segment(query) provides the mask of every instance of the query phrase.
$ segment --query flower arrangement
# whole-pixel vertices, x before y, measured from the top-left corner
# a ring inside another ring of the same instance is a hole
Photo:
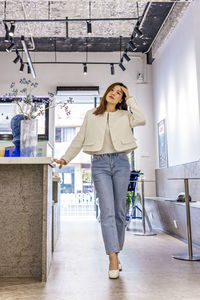
[[[18,81],[21,85],[20,89],[16,87],[15,82],[11,82],[10,88],[13,90],[9,93],[7,93],[1,98],[5,101],[8,99],[12,98],[14,103],[16,103],[17,107],[19,108],[19,112],[23,115],[24,120],[27,119],[34,119],[41,115],[44,115],[46,109],[54,108],[58,105],[65,110],[66,115],[69,116],[71,112],[69,110],[68,103],[73,103],[73,98],[66,99],[65,102],[59,102],[55,103],[54,100],[54,94],[50,92],[48,92],[48,97],[43,98],[35,96],[34,97],[33,90],[38,87],[38,83],[37,82],[33,82],[30,80],[25,79],[27,78],[22,78]]]

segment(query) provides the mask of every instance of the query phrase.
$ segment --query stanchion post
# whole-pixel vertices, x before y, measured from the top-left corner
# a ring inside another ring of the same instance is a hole
[[[144,180],[141,180],[142,195],[142,219],[143,227],[143,231],[144,235],[146,233],[145,222],[146,215],[145,212],[144,195]]]
[[[186,178],[184,179],[185,195],[186,212],[187,226],[187,233],[188,243],[188,247],[189,259],[191,260],[193,255],[192,246],[192,241],[191,226],[190,209],[189,198],[189,194],[188,179]]]
[[[200,256],[198,255],[193,255],[192,245],[192,241],[191,224],[190,211],[189,194],[188,179],[200,179],[200,178],[167,178],[170,180],[184,180],[185,198],[186,217],[187,235],[188,253],[189,254],[181,254],[173,255],[172,257],[176,259],[188,261],[198,261],[200,260]]]

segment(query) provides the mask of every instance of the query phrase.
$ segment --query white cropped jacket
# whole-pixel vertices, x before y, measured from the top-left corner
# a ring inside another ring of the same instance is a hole
[[[131,111],[125,110],[118,110],[115,112],[109,112],[109,125],[111,137],[113,145],[117,152],[124,152],[128,153],[137,148],[136,139],[133,135],[131,128],[138,126],[145,125],[146,121],[144,115],[137,102],[135,98],[129,98],[126,102]],[[65,160],[68,164],[80,151],[83,147],[83,152],[90,154],[94,154],[96,152],[101,150],[103,146],[104,136],[106,128],[107,120],[107,116],[108,112],[98,115],[92,113],[97,109],[95,108],[87,111],[82,125],[79,131],[72,141],[65,153],[61,158]]]

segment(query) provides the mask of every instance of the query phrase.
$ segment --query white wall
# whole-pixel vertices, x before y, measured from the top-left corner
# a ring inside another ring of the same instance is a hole
[[[199,56],[200,50],[200,34],[199,36],[200,21],[199,17],[200,11],[200,2],[196,0],[189,7],[166,43],[164,43],[160,52],[153,64],[153,90],[154,112],[155,119],[154,120],[155,144],[157,150],[157,123],[166,117],[167,126],[168,154],[169,166],[191,162],[200,159],[200,126],[199,122],[200,110],[200,102],[199,98],[200,92],[199,82],[200,76],[200,60]],[[157,155],[157,167],[159,167],[158,160],[158,152]]]
[[[135,128],[135,134],[138,144],[138,149],[135,150],[136,164],[136,168],[140,169],[144,172],[147,179],[154,179],[154,171],[155,167],[154,158],[155,149],[154,149],[153,126],[152,90],[151,81],[151,67],[148,66],[146,74],[147,83],[143,84],[136,84],[137,72],[143,72],[143,61],[138,58],[132,58],[130,62],[126,65],[127,70],[124,73],[117,65],[115,68],[115,75],[110,75],[110,65],[88,65],[88,75],[83,75],[83,65],[34,65],[37,77],[36,81],[40,84],[36,90],[38,96],[46,96],[48,91],[56,92],[56,86],[100,86],[100,95],[102,96],[108,86],[113,82],[120,81],[127,85],[131,95],[136,95],[138,101],[144,111],[147,121],[147,125]],[[12,61],[15,57],[14,53],[9,53],[0,52],[0,65],[1,69],[0,80],[0,93],[1,95],[8,91],[8,88],[11,81],[18,81],[22,76],[32,79],[31,75],[27,75],[25,71],[23,76],[18,72],[19,65],[15,65]],[[89,53],[88,57],[88,61],[105,61],[110,62],[112,61],[119,62],[119,53]],[[57,53],[57,61],[84,61],[85,57],[85,53]],[[31,53],[32,61],[54,61],[54,53]],[[53,128],[54,122],[53,111],[50,116],[50,142],[53,143],[54,139],[54,132]],[[151,184],[151,187],[147,189],[147,193],[149,196],[154,195],[154,188]]]

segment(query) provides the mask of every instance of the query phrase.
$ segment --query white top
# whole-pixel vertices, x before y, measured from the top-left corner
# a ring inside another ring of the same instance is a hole
[[[94,154],[102,150],[105,134],[107,123],[107,117],[109,113],[109,125],[111,136],[112,142],[116,152],[124,152],[129,153],[137,148],[136,139],[133,135],[132,128],[145,125],[146,121],[143,113],[135,98],[129,98],[126,102],[130,110],[118,110],[114,112],[105,112],[101,114],[94,115],[95,108],[87,111],[82,125],[79,131],[62,157],[66,162],[70,162],[81,150],[83,147],[83,153]]]
[[[110,112],[107,112],[107,121],[105,133],[104,138],[103,146],[101,150],[94,153],[95,154],[99,154],[112,153],[117,152],[114,147],[112,141],[110,132],[109,121],[109,116]]]

